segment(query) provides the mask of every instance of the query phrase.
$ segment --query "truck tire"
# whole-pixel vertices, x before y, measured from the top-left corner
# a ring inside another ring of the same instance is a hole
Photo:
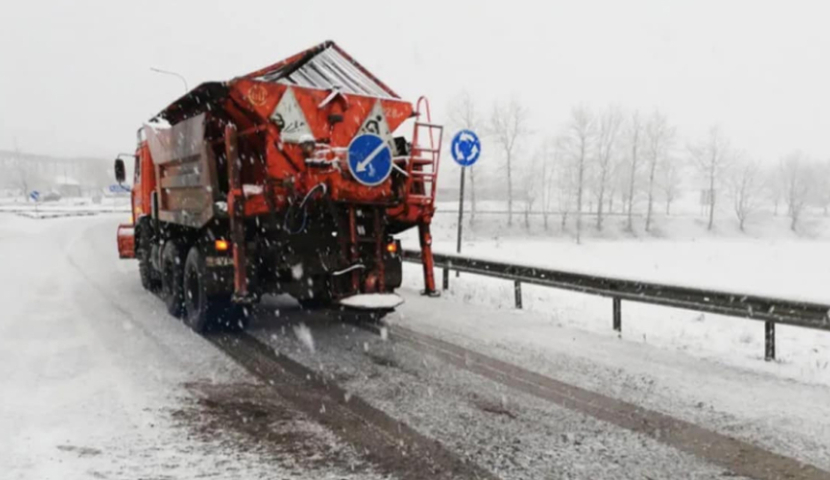
[[[150,259],[151,252],[150,237],[146,234],[144,229],[140,229],[137,238],[137,252],[139,271],[142,287],[151,292],[158,292],[161,286],[161,282],[157,271],[153,269]]]
[[[198,246],[194,246],[189,251],[184,268],[184,281],[185,321],[195,332],[202,333],[211,329],[234,330],[243,330],[247,324],[247,313],[242,305],[234,304],[228,296],[209,296],[206,281],[208,273],[204,257]]]
[[[161,254],[161,295],[169,313],[174,316],[179,317],[184,313],[184,298],[183,287],[184,265],[185,261],[183,249],[176,241],[171,240],[166,242]]]

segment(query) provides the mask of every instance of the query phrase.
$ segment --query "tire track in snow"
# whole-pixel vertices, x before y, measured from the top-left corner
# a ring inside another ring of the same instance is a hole
[[[407,343],[422,351],[433,355],[455,366],[500,383],[506,386],[635,432],[641,433],[672,447],[728,469],[735,474],[765,480],[793,479],[820,480],[830,478],[830,473],[816,467],[770,451],[744,441],[729,437],[682,420],[626,402],[561,382],[447,342],[421,334],[400,326],[390,326],[389,331],[390,338]]]
[[[283,355],[278,355],[269,347],[247,334],[215,333],[205,337],[251,373],[271,385],[275,393],[292,403],[295,407],[349,443],[370,462],[383,471],[402,479],[492,479],[496,477],[478,465],[463,461],[438,442],[422,435],[407,425],[395,419],[356,396],[350,394],[314,371]]]

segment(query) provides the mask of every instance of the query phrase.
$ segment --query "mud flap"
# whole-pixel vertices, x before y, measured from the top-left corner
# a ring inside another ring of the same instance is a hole
[[[117,242],[119,258],[124,259],[135,259],[135,232],[134,225],[123,224],[118,226],[117,233]]]
[[[338,301],[338,304],[347,308],[356,310],[369,311],[379,310],[382,311],[390,311],[404,303],[403,298],[396,294],[392,293],[376,293],[374,294],[359,294],[343,298]]]

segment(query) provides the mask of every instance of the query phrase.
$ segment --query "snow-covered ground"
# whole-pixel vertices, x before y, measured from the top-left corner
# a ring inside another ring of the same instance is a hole
[[[415,288],[408,287],[402,292],[407,301],[388,321],[531,370],[561,381],[685,420],[723,434],[748,441],[777,453],[815,465],[826,470],[830,468],[830,402],[830,387],[793,381],[779,376],[780,365],[755,361],[755,365],[768,368],[745,368],[719,358],[703,359],[648,343],[617,338],[610,334],[600,334],[562,324],[551,314],[493,309],[477,302],[466,303],[454,295],[443,298],[431,298],[420,296]]]
[[[293,411],[208,342],[168,315],[160,301],[140,288],[135,262],[118,261],[114,238],[115,226],[124,219],[122,214],[66,219],[36,220],[0,212],[0,426],[0,478],[14,480],[113,478],[121,479],[178,478],[378,478],[369,470],[351,471],[355,455],[328,431]],[[281,437],[283,446],[265,452],[242,432],[239,439],[228,424],[244,424],[249,415],[261,415],[269,411],[274,435]]]
[[[326,429],[292,410],[203,339],[166,314],[160,301],[140,288],[135,262],[117,260],[113,233],[123,214],[68,219],[36,220],[0,212],[0,304],[4,306],[0,321],[0,466],[4,478],[199,478],[379,478],[370,466],[352,472],[357,455]],[[540,288],[525,287],[525,311],[513,310],[511,283],[465,275],[451,279],[452,290],[439,299],[420,297],[421,277],[417,265],[405,265],[404,300],[390,321],[578,386],[673,416],[830,470],[829,375],[830,344],[825,333],[779,327],[779,362],[763,362],[763,328],[756,322],[625,303],[622,338],[611,330],[609,300]],[[384,336],[365,343],[357,333],[322,338],[320,329],[311,322],[294,330],[297,347],[283,351],[315,368],[346,369],[355,376],[337,380],[366,400],[458,453],[510,477],[539,478],[559,465],[577,479],[623,475],[633,479],[657,470],[667,477],[677,467],[709,479],[721,476],[721,469],[634,434],[472,377],[433,358],[421,358],[408,351],[386,352]],[[258,401],[252,415],[278,411],[274,427],[290,446],[265,453],[229,432],[227,424],[244,424],[251,399]],[[508,413],[494,419],[475,402],[509,404]],[[452,244],[451,227],[436,225],[439,249]],[[568,242],[533,238],[525,241],[554,244],[554,250],[565,249]],[[285,330],[262,331],[262,338],[285,340]],[[582,259],[614,252],[610,242]],[[557,432],[555,447],[550,450],[551,432]],[[304,446],[297,452],[297,431]],[[664,268],[656,261],[652,275]],[[516,438],[529,446],[517,449]]]
[[[587,415],[516,390],[452,365],[409,343],[396,341],[393,335],[375,335],[353,327],[317,318],[267,299],[262,313],[251,327],[251,333],[276,350],[328,378],[335,379],[338,385],[430,438],[437,440],[466,461],[479,465],[505,479],[570,478],[574,479],[721,478],[724,468],[668,446],[655,439],[612,425]],[[389,321],[420,330],[431,336],[459,338],[453,331],[467,329],[479,319],[488,322],[502,316],[504,312],[488,312],[486,308],[469,307],[441,299],[421,299],[410,291],[404,291],[407,302]],[[519,350],[509,350],[520,354],[509,360],[520,365],[538,366],[542,357],[531,363]],[[494,342],[472,344],[465,340],[466,345],[490,355]],[[308,337],[314,338],[314,348],[309,348]],[[806,458],[816,457],[812,448]],[[467,339],[481,337],[471,332]],[[640,385],[631,385],[637,391]]]
[[[830,303],[830,258],[826,255],[830,240],[800,237],[791,233],[785,219],[762,226],[754,226],[755,237],[722,228],[714,233],[705,232],[705,223],[695,217],[661,218],[658,223],[665,232],[664,238],[641,235],[640,239],[624,234],[618,223],[623,219],[612,219],[606,228],[607,238],[589,238],[578,246],[571,237],[556,234],[557,224],[547,233],[537,222],[528,233],[517,216],[514,228],[507,228],[501,216],[488,223],[486,216],[480,216],[474,229],[467,225],[461,254],[471,256],[571,271],[651,281]],[[830,384],[830,332],[783,326],[777,328],[777,362],[763,362],[764,342],[763,326],[760,322],[662,307],[623,302],[623,340],[631,342],[646,343],[729,364],[808,382]],[[602,298],[525,284],[523,288],[524,309],[547,315],[551,324],[574,327],[608,336],[616,335],[611,328],[611,300]],[[515,308],[512,282],[464,274],[459,279],[452,275],[446,296],[470,305],[482,305],[510,312]],[[433,225],[434,251],[454,253],[456,248],[456,217],[436,214]],[[419,267],[410,265],[404,269],[407,285],[422,285]],[[404,248],[418,249],[414,231],[402,235]]]
[[[96,202],[89,198],[73,198],[50,202],[25,202],[18,198],[7,199],[0,199],[0,213],[14,213],[20,216],[41,219],[48,219],[64,217],[89,216],[104,213],[125,213],[124,221],[127,221],[131,209],[129,197],[105,197]]]

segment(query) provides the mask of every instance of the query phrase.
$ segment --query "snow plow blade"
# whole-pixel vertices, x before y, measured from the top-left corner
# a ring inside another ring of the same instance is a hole
[[[351,309],[366,311],[390,311],[404,303],[403,298],[396,294],[392,293],[378,293],[374,294],[359,294],[343,298],[338,301],[339,305]]]

